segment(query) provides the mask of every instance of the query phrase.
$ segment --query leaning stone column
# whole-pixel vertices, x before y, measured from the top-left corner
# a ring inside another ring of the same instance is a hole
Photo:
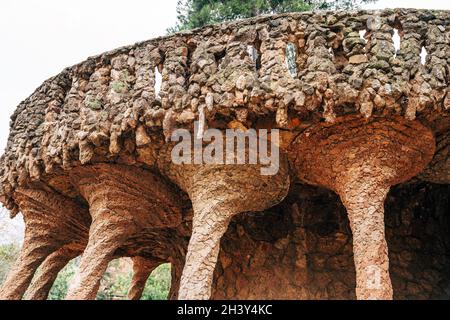
[[[339,119],[334,123],[322,123],[302,133],[291,146],[292,161],[299,177],[306,182],[330,188],[338,193],[347,210],[353,235],[354,260],[356,269],[356,294],[358,299],[393,299],[393,294],[389,271],[389,259],[384,227],[384,201],[391,186],[408,180],[422,171],[434,154],[434,139],[431,131],[416,121],[408,121],[401,117],[364,119],[359,117],[351,116]]]
[[[33,281],[28,291],[27,298],[30,300],[46,300],[51,289],[53,284],[57,277],[59,272],[66,266],[69,261],[80,255],[81,255],[82,251],[78,250],[74,250],[69,248],[62,248],[53,253],[45,260],[41,266],[38,274]]]
[[[274,175],[261,175],[261,165],[243,164],[179,164],[170,164],[167,173],[181,188],[187,192],[192,202],[194,214],[192,228],[192,234],[190,239],[185,263],[181,278],[178,299],[182,300],[187,299],[209,299],[211,295],[211,286],[220,246],[220,241],[227,228],[232,217],[237,214],[250,211],[261,211],[278,203],[286,196],[290,184],[286,158],[280,154],[279,169]],[[169,159],[165,159],[166,163],[170,163]]]
[[[145,288],[146,283],[153,270],[157,268],[162,262],[152,261],[148,260],[141,257],[132,257],[133,265],[133,275],[128,294],[128,300],[138,300],[140,299]]]
[[[236,205],[233,209],[231,203],[228,207],[226,204],[228,199],[232,204],[233,200],[231,198],[225,199],[225,203],[214,203],[215,201],[211,203],[207,200],[192,199],[194,206],[194,215],[191,239],[189,243],[187,256],[181,279],[178,299],[182,300],[187,299],[209,299],[211,295],[211,289],[213,274],[217,261],[221,238],[227,229],[231,217],[235,214],[249,210],[242,210]]]
[[[80,167],[72,170],[74,184],[89,204],[92,223],[89,234],[89,241],[81,260],[79,270],[71,287],[68,292],[67,299],[95,299],[102,277],[110,261],[114,259],[117,255],[116,251],[121,247],[134,235],[145,228],[154,228],[178,225],[181,221],[181,212],[179,203],[176,197],[176,192],[159,177],[146,170],[133,167],[118,165],[99,164],[97,165]]]
[[[49,254],[57,249],[58,246],[44,239],[40,240],[39,237],[29,236],[24,239],[23,247],[17,260],[2,287],[0,294],[0,300],[20,300],[29,286],[34,274],[39,266]]]
[[[54,192],[35,189],[17,189],[14,194],[14,199],[23,215],[25,223],[25,237],[22,249],[18,259],[10,274],[8,276],[0,291],[0,300],[9,299],[21,299],[28,287],[36,270],[41,264],[50,254],[67,245],[75,243],[85,234],[89,223],[88,217],[84,216],[85,209],[73,200],[65,197]]]

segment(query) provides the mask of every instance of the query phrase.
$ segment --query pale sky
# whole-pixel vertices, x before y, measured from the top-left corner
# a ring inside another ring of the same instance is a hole
[[[3,153],[9,130],[9,118],[19,102],[28,96],[46,79],[57,74],[64,68],[85,60],[88,56],[95,55],[122,46],[164,35],[167,28],[173,26],[176,20],[176,0],[151,1],[147,0],[38,0],[0,0],[0,153]],[[413,8],[450,9],[450,0],[380,0],[375,4],[367,5],[366,8],[375,9],[400,7]]]
[[[65,68],[82,61],[88,57],[122,46],[164,35],[167,28],[173,26],[176,20],[176,0],[151,1],[147,0],[38,0],[0,0],[0,111],[0,154],[5,149],[9,128],[9,117],[20,102],[32,93],[46,79],[57,74]]]

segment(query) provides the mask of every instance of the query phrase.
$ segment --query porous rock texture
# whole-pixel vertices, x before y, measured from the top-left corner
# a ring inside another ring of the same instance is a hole
[[[45,278],[51,276],[55,280],[56,276],[48,274],[47,269],[57,264],[63,264],[61,268],[68,262],[65,255],[71,255],[70,251],[82,252],[85,246],[90,223],[90,219],[86,208],[71,200],[55,192],[38,189],[17,189],[14,193],[14,198],[20,207],[25,223],[25,237],[21,252],[16,262],[2,287],[0,298],[5,299],[21,299],[24,294],[38,267],[44,262],[39,278],[33,285],[32,296],[40,295],[38,287],[45,286],[43,282],[48,283]]]
[[[231,218],[237,214],[250,211],[262,211],[280,202],[287,194],[289,187],[289,177],[286,159],[282,157],[279,171],[274,175],[261,175],[261,165],[252,165],[202,164],[198,165],[194,164],[171,165],[166,169],[170,177],[187,192],[192,203],[193,211],[192,231],[180,286],[179,299],[209,299],[211,295],[211,285],[220,247],[220,240],[227,229]],[[171,163],[167,158],[163,163]]]
[[[20,259],[1,289],[0,298],[20,300],[40,263],[44,263],[28,293],[34,298],[44,299],[58,270],[72,257],[82,253],[80,268],[68,295],[69,299],[93,299],[108,262],[117,257],[134,257],[135,276],[128,297],[137,299],[151,270],[160,263],[172,263],[171,298],[196,299],[221,298],[388,299],[437,298],[449,296],[449,196],[450,168],[449,154],[450,100],[450,12],[444,11],[405,9],[389,9],[378,11],[325,11],[266,16],[193,30],[128,46],[87,59],[43,83],[12,115],[10,135],[0,168],[0,199],[12,214],[24,213],[27,233]],[[173,164],[170,137],[177,128],[193,132],[196,119],[202,129],[280,129],[280,170],[274,176],[261,176],[260,165]],[[156,75],[159,71],[162,76],[161,91],[156,93]],[[400,36],[400,49],[394,49],[393,34]],[[422,65],[421,51],[428,53]]]
[[[170,246],[170,240],[157,236],[161,229],[174,228],[182,223],[182,212],[181,199],[174,197],[175,191],[165,185],[163,179],[159,179],[149,172],[138,168],[107,164],[99,164],[86,167],[80,167],[71,172],[73,183],[87,201],[89,205],[92,221],[89,234],[89,240],[81,260],[79,269],[68,295],[68,299],[94,299],[100,284],[101,278],[107,267],[109,262],[114,259],[116,251],[124,247],[132,247],[133,244],[127,245],[130,241],[138,243],[149,241],[156,236],[155,242],[161,241],[164,246]],[[170,252],[169,248],[160,249],[154,248],[155,252],[161,251]]]
[[[431,131],[418,123],[400,118],[387,119],[375,117],[369,120],[351,117],[343,117],[331,124],[322,124],[306,130],[293,142],[292,147],[297,153],[292,161],[302,181],[330,188],[338,193],[347,211],[353,235],[353,245],[357,283],[356,294],[359,299],[390,299],[393,295],[389,272],[389,260],[384,228],[384,203],[390,186],[404,182],[421,172],[430,161],[434,153],[434,139]],[[422,139],[415,139],[418,135]]]

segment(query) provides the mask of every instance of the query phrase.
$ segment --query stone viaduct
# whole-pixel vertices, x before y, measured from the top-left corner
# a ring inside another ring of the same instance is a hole
[[[172,263],[171,299],[409,299],[441,298],[450,296],[450,159],[450,11],[392,9],[377,11],[312,12],[266,16],[193,30],[124,47],[85,60],[48,80],[18,106],[11,118],[9,142],[0,162],[0,200],[14,216],[21,211],[26,225],[24,244],[19,258],[0,291],[1,299],[33,299],[45,299],[58,272],[74,257],[81,255],[79,270],[66,299],[94,299],[102,276],[110,260],[120,257],[132,257],[135,271],[128,298],[138,300],[151,270],[163,263]],[[261,164],[176,164],[171,160],[172,134],[177,128],[192,131],[196,120],[200,129],[256,129],[279,130],[280,168],[275,175],[260,175]],[[398,35],[399,49],[393,44]]]

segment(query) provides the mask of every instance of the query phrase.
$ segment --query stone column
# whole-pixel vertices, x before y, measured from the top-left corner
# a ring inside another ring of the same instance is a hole
[[[146,283],[153,270],[157,268],[161,263],[159,262],[150,261],[146,259],[139,257],[133,257],[133,275],[128,294],[128,300],[140,300],[143,292],[145,288]]]
[[[3,285],[0,294],[0,300],[21,300],[31,281],[36,270],[49,254],[57,249],[57,246],[45,240],[40,240],[36,237],[28,236],[25,240],[20,254],[16,262]]]
[[[353,246],[357,285],[356,292],[358,299],[393,299],[393,294],[389,271],[388,247],[385,239],[384,220],[384,201],[391,186],[408,180],[422,171],[432,158],[435,150],[435,142],[431,131],[416,121],[410,121],[400,117],[366,119],[356,116],[338,118],[335,123],[325,123],[314,126],[302,133],[290,147],[292,160],[299,178],[308,183],[327,187],[338,193],[347,210],[353,235]]]
[[[131,219],[118,210],[112,210],[108,208],[111,205],[107,199],[102,200],[98,199],[90,201],[90,210],[93,221],[90,230],[88,244],[82,256],[79,268],[67,296],[67,299],[83,300],[88,299],[95,299],[100,283],[102,277],[110,261],[114,260],[116,250],[136,231],[136,227]],[[112,189],[106,192],[114,192]]]
[[[348,181],[342,188],[346,191],[340,191],[341,199],[346,208],[353,236],[353,249],[357,283],[356,290],[356,295],[358,299],[366,300],[375,299],[381,299],[385,300],[393,298],[393,293],[389,270],[388,246],[385,237],[384,214],[384,202],[390,187],[367,177],[360,177],[360,179]]]
[[[69,261],[80,255],[81,255],[82,251],[78,250],[74,250],[69,248],[62,248],[50,255],[43,263],[40,268],[39,272],[33,281],[29,289],[28,288],[27,298],[30,300],[46,300],[51,289],[53,284],[57,277],[59,272],[66,266]]]
[[[146,170],[133,167],[118,165],[98,164],[100,165],[86,166],[72,170],[74,184],[89,204],[92,223],[89,233],[89,241],[81,260],[79,270],[66,298],[76,300],[95,299],[102,277],[110,261],[117,256],[117,250],[126,244],[128,240],[146,228],[159,228],[178,225],[181,221],[181,212],[179,203],[176,197],[176,192],[159,177]]]
[[[290,185],[286,157],[280,153],[279,158],[279,170],[272,175],[262,175],[261,170],[261,165],[247,164],[190,164],[173,164],[170,159],[165,159],[162,165],[168,166],[163,169],[181,188],[187,192],[192,202],[194,212],[191,238],[189,242],[187,256],[180,283],[178,299],[209,299],[211,295],[211,285],[220,247],[220,240],[227,229],[230,219],[237,214],[250,211],[262,211],[280,202],[286,195]]]
[[[67,245],[79,243],[86,237],[89,218],[85,216],[86,209],[73,200],[51,191],[46,191],[39,189],[18,189],[14,195],[14,199],[23,215],[25,223],[25,237],[22,249],[18,259],[10,274],[8,276],[0,291],[0,299],[12,299],[16,300],[21,299],[28,287],[37,269],[46,258],[54,252]]]
[[[223,235],[226,231],[231,217],[236,213],[229,208],[223,205],[216,205],[206,202],[194,202],[194,215],[192,233],[189,244],[186,260],[181,279],[179,294],[178,298],[182,300],[187,299],[194,300],[209,299],[211,295],[211,287],[213,278],[213,274],[217,261],[220,245],[220,241]]]

